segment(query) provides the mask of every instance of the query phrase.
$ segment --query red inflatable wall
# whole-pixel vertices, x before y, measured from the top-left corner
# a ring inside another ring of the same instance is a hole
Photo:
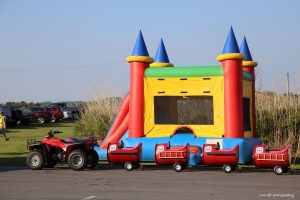
[[[129,110],[130,114],[129,121],[129,136],[130,138],[134,138],[143,137],[144,135],[144,72],[146,68],[147,68],[149,64],[148,63],[138,62],[130,62],[130,97]]]
[[[243,87],[242,60],[223,60],[222,65],[224,73],[224,112],[225,110],[224,116],[225,120],[224,135],[225,138],[244,138],[243,111]]]

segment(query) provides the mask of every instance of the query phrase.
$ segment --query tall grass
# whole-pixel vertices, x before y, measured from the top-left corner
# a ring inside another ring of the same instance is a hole
[[[110,127],[117,112],[121,104],[122,99],[119,97],[100,96],[93,99],[82,105],[80,109],[81,111],[81,117],[74,127],[74,130],[77,136],[83,136],[90,135],[100,137],[100,140],[103,140]]]
[[[292,144],[294,149],[297,149],[300,133],[300,95],[291,95],[282,94],[275,92],[256,92],[256,108],[257,128],[257,132],[258,136],[264,143],[268,143],[274,148],[282,148],[288,144]]]

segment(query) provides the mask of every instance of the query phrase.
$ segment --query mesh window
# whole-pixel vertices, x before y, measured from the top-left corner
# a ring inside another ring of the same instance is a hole
[[[243,98],[243,105],[244,121],[244,131],[251,131],[250,113],[250,98]]]
[[[155,96],[154,99],[155,124],[177,124],[182,125],[186,124],[195,125],[213,125],[214,123],[213,100],[213,96]]]

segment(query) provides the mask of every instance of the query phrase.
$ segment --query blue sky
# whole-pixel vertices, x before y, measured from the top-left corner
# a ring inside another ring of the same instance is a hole
[[[280,0],[224,1],[213,0],[193,1],[161,1],[157,0],[147,1],[73,1],[34,1],[0,0],[0,102],[13,101],[46,101],[87,100],[95,91],[113,92],[117,94],[121,94],[127,91],[129,86],[129,65],[125,62],[125,58],[130,55],[139,30],[142,30],[149,52],[153,58],[161,36],[163,38],[171,62],[178,66],[207,65],[217,65],[216,56],[222,51],[230,26],[232,25],[239,43],[246,34],[253,59],[259,63],[257,84],[259,89],[284,91],[285,85],[285,73],[289,71],[292,91],[299,92],[300,88],[299,40],[300,32],[300,1],[293,0],[284,1]]]

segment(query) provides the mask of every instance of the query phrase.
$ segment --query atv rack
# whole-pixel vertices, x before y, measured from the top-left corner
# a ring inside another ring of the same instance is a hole
[[[27,149],[29,149],[29,146],[32,145],[36,144],[40,144],[42,142],[35,140],[37,139],[27,139]]]

